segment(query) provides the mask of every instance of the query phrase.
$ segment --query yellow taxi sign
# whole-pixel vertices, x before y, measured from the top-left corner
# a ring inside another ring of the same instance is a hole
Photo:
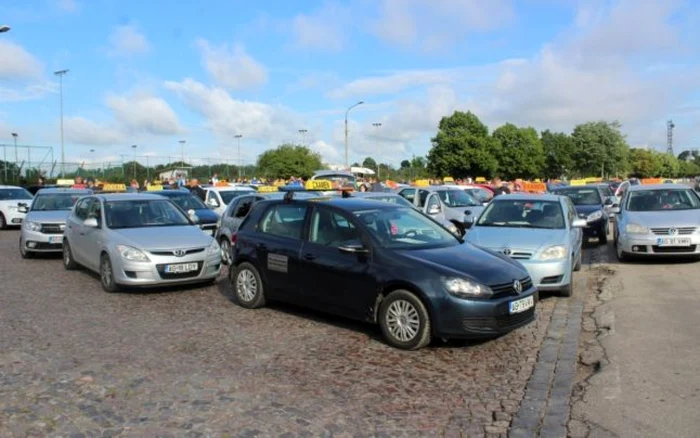
[[[444,183],[453,183],[455,181],[453,177],[444,177],[443,180]]]
[[[663,180],[660,178],[646,178],[641,180],[642,185],[662,184]]]
[[[146,186],[146,190],[149,191],[159,191],[163,190],[163,186],[159,184],[150,184]]]
[[[413,185],[417,187],[426,187],[430,185],[430,181],[425,179],[421,180],[416,180]]]
[[[305,185],[306,190],[315,190],[328,191],[333,190],[333,185],[331,181],[327,180],[308,180]]]
[[[486,183],[487,181],[485,177],[476,177],[475,182],[478,183]]]
[[[571,186],[577,186],[586,185],[586,180],[584,179],[577,179],[575,180],[570,180],[570,182],[569,182]]]
[[[126,187],[125,184],[104,184],[102,188],[103,191],[120,192],[126,191]]]
[[[546,184],[541,182],[523,182],[522,185],[523,191],[533,193],[542,193],[546,192],[547,188]]]
[[[75,183],[73,179],[58,179],[56,185],[61,186],[71,186]]]
[[[276,192],[278,191],[278,187],[274,186],[259,186],[257,189],[257,191],[263,193]]]

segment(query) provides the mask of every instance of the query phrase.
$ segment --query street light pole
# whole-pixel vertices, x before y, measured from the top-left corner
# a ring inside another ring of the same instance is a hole
[[[297,131],[301,134],[302,138],[302,146],[306,146],[306,135],[308,131],[307,129],[300,129]]]
[[[377,161],[377,181],[380,181],[380,176],[381,148],[378,139],[379,134],[379,129],[382,125],[382,123],[378,122],[371,124],[374,126],[377,133],[376,135],[377,141],[378,154]]]
[[[349,167],[348,156],[348,114],[351,109],[355,107],[364,103],[363,101],[360,101],[355,104],[348,107],[345,114],[344,128],[345,158],[345,168]]]
[[[233,136],[236,138],[238,142],[238,177],[240,181],[240,179],[242,175],[242,171],[241,150],[241,140],[242,136],[241,134],[237,134]]]
[[[135,156],[137,145],[132,145],[133,153],[133,178],[136,179],[136,163]]]
[[[18,134],[13,132],[11,135],[12,135],[14,140],[15,158],[15,167],[18,171],[18,157],[17,140]]]
[[[65,176],[65,160],[64,137],[63,109],[63,76],[69,72],[68,68],[54,72],[55,75],[59,77],[60,91],[60,120],[61,142],[61,175],[63,179]]]

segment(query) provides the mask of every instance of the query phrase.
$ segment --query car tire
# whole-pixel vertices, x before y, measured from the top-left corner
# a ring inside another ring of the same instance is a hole
[[[252,309],[258,308],[264,306],[266,301],[265,299],[264,286],[258,271],[253,265],[247,262],[243,262],[232,271],[231,280],[238,304],[245,308]]]
[[[78,266],[73,257],[72,252],[70,245],[66,239],[63,244],[63,263],[64,269],[69,270],[77,270]]]
[[[604,245],[607,244],[608,239],[607,236],[607,226],[603,226],[600,231],[599,234],[599,243],[600,245]]]
[[[0,230],[4,230],[7,229],[7,223],[5,218],[3,214],[1,212],[0,214]]]
[[[99,273],[102,286],[105,292],[112,293],[120,291],[120,286],[116,283],[114,277],[113,266],[109,257],[107,254],[102,254],[100,258],[100,264]]]
[[[424,304],[415,294],[405,290],[396,290],[388,295],[381,303],[378,314],[380,327],[385,339],[390,346],[406,350],[416,350],[426,346],[431,342],[432,328],[430,316]]]
[[[580,251],[579,254],[578,258],[574,266],[573,271],[577,272],[581,270],[582,264],[582,251]]]
[[[34,253],[27,250],[21,237],[19,240],[19,250],[20,254],[23,259],[29,259],[33,257]]]
[[[616,238],[614,244],[615,242],[615,251],[617,258],[620,263],[625,262],[629,260],[629,256],[624,252],[620,246],[619,238]]]
[[[222,259],[222,263],[230,267],[232,258],[231,253],[231,245],[229,240],[226,236],[221,237],[219,242],[221,249]]]
[[[563,297],[569,297],[573,296],[574,291],[573,290],[573,278],[572,278],[569,284],[562,288],[559,295]]]

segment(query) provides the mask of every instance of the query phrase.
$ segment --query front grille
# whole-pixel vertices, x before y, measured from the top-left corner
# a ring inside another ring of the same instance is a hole
[[[492,298],[499,298],[505,296],[514,296],[518,295],[515,290],[513,286],[513,282],[509,282],[511,283],[507,283],[490,286],[490,287],[493,292]],[[524,292],[530,289],[533,285],[532,281],[530,277],[526,277],[520,280],[523,292]]]
[[[41,224],[41,227],[40,232],[46,234],[63,234],[64,231],[61,224]]]
[[[656,235],[688,235],[692,234],[696,231],[696,227],[680,227],[674,228],[677,232],[672,234],[670,232],[671,227],[664,227],[662,228],[651,228],[651,232]]]
[[[652,246],[653,253],[694,253],[696,250],[696,245],[692,245],[690,246],[665,246],[661,247],[657,246]]]
[[[33,250],[61,250],[62,248],[62,243],[57,243],[39,242],[35,242],[35,246],[31,248],[28,249]]]
[[[157,270],[161,278],[166,280],[173,279],[180,279],[193,278],[199,276],[203,266],[203,262],[199,261],[201,262],[197,262],[198,267],[197,270],[185,273],[180,273],[176,274],[170,273],[165,273],[165,267],[169,264],[156,264]]]
[[[169,250],[171,251],[150,251],[151,254],[161,256],[171,256],[175,255],[174,250]],[[204,251],[205,248],[193,248],[195,249],[191,249],[185,250],[185,252],[182,256],[198,253]]]
[[[534,318],[535,309],[534,307],[521,313],[510,315],[504,315],[496,317],[470,317],[462,319],[462,323],[464,330],[475,333],[491,333],[504,331],[515,328]]]
[[[519,252],[515,251],[517,252],[512,252],[510,255],[511,258],[520,260],[524,260],[529,259],[532,257],[532,253],[528,252]]]

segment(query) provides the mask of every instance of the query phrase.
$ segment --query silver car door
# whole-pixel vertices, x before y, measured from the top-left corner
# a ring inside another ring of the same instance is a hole
[[[85,252],[86,257],[85,264],[88,267],[96,271],[99,269],[99,262],[102,245],[104,237],[104,233],[103,228],[104,224],[101,203],[98,199],[93,199],[88,208],[87,218],[95,218],[99,224],[97,228],[88,227],[83,225],[83,236],[84,240],[82,246]]]
[[[92,197],[81,199],[76,206],[74,214],[67,225],[68,237],[72,255],[76,262],[85,265],[87,256],[85,250],[85,227],[83,223],[87,216],[89,207],[95,198]]]

